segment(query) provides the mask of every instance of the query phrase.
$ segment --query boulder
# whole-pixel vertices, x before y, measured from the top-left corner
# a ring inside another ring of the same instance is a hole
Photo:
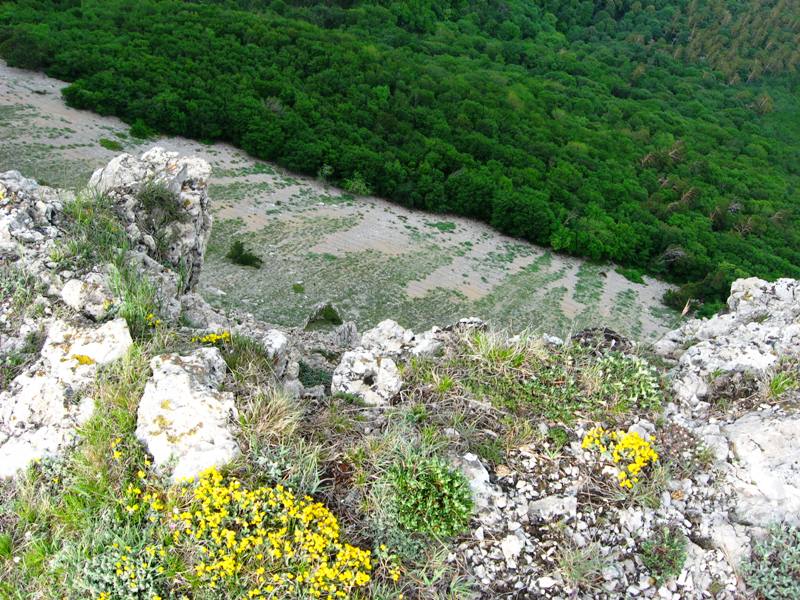
[[[205,160],[195,157],[182,157],[176,152],[169,152],[159,147],[154,147],[137,158],[129,154],[122,154],[94,173],[89,182],[90,188],[111,198],[135,249],[144,252],[182,274],[180,284],[181,292],[193,290],[198,281],[213,220],[208,205],[207,182],[211,172],[210,166]],[[175,197],[175,218],[165,223],[159,223],[156,231],[151,231],[157,219],[151,212],[159,209],[144,207],[137,196],[145,186],[155,184],[164,185]],[[153,241],[153,234],[162,237],[166,242],[160,247]]]
[[[302,328],[307,331],[324,330],[331,330],[343,324],[342,314],[339,308],[330,302],[322,302],[315,305],[306,319]]]
[[[166,354],[153,358],[150,364],[153,374],[147,383],[138,407],[136,435],[153,456],[155,466],[169,471],[173,481],[194,477],[207,468],[221,466],[233,460],[240,452],[234,435],[237,415],[233,394],[219,390],[226,376],[226,365],[218,348],[200,348],[188,355]]]
[[[116,319],[96,328],[77,327],[56,320],[49,328],[39,359],[30,369],[16,377],[8,390],[0,394],[0,477],[11,476],[34,460],[60,453],[74,438],[76,428],[90,417],[94,408],[94,400],[82,394],[94,381],[98,366],[109,363],[123,356],[133,342],[124,319]]]
[[[366,403],[373,406],[385,406],[401,390],[402,383],[396,363],[390,358],[385,358],[360,348],[352,351],[345,352],[332,377],[331,390],[333,394],[341,392],[357,395]]]
[[[441,348],[442,344],[436,337],[440,329],[434,328],[421,334],[415,334],[412,330],[404,328],[392,320],[385,320],[362,335],[360,346],[378,355],[395,358],[410,354],[415,355],[433,355]]]
[[[83,314],[93,320],[98,322],[104,320],[108,315],[109,309],[114,305],[114,296],[110,290],[105,277],[98,273],[91,273],[83,279],[71,279],[65,283],[61,291],[61,298],[65,304],[74,310]]]

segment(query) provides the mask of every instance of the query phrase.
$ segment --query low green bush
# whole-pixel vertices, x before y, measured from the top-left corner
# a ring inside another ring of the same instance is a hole
[[[640,555],[644,564],[658,584],[678,576],[682,570],[686,557],[687,538],[678,528],[670,526],[665,526],[656,531],[652,537],[642,543]]]
[[[327,389],[330,387],[332,378],[332,373],[324,369],[312,366],[301,360],[299,363],[299,372],[298,377],[303,386],[308,388],[322,385]]]
[[[393,465],[388,473],[393,493],[392,503],[396,519],[401,527],[410,531],[444,537],[449,537],[462,532],[468,523],[473,506],[470,488],[466,477],[442,460],[434,457],[410,456]]]
[[[248,250],[246,248],[244,244],[241,240],[235,240],[232,244],[226,256],[230,260],[235,264],[257,268],[261,267],[263,260],[259,257]]]
[[[98,143],[104,148],[109,150],[118,152],[123,150],[123,147],[121,143],[117,141],[105,138],[101,138]]]
[[[754,544],[752,555],[743,568],[746,583],[754,591],[758,597],[767,600],[791,599],[800,598],[800,528],[785,524],[777,525],[771,527],[766,538]]]

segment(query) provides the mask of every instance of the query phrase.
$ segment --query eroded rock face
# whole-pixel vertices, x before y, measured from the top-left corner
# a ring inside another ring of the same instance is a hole
[[[93,382],[99,365],[107,364],[122,357],[132,343],[126,323],[120,318],[96,328],[77,327],[62,321],[54,321],[50,327],[38,361],[13,381],[9,390],[0,394],[0,477],[7,477],[26,467],[33,460],[57,454],[72,441],[77,427],[92,415],[94,407],[93,398],[82,395]]]
[[[127,234],[138,250],[144,252],[184,274],[181,283],[181,292],[193,290],[198,280],[212,223],[211,215],[208,206],[207,181],[211,172],[210,166],[205,160],[195,157],[182,157],[177,153],[155,147],[137,158],[128,154],[122,154],[111,161],[107,166],[95,171],[89,182],[89,187],[112,198],[125,225]],[[153,183],[162,184],[178,198],[174,208],[177,218],[158,224],[157,231],[148,231],[155,219],[141,203],[136,195],[146,186]],[[166,242],[157,248],[152,236],[157,233]]]
[[[225,379],[226,366],[218,348],[201,348],[188,355],[166,354],[152,358],[151,365],[153,375],[147,383],[139,405],[136,434],[153,456],[155,466],[168,469],[174,481],[195,476],[207,468],[222,466],[235,458],[240,451],[235,439],[235,425],[237,414],[233,394],[218,390]]]
[[[655,346],[655,351],[662,356],[678,360],[673,379],[673,389],[679,401],[693,405],[707,398],[714,380],[723,374],[745,373],[752,377],[763,377],[782,358],[800,356],[800,282],[789,279],[780,279],[773,283],[754,278],[736,280],[732,285],[728,305],[729,312],[709,319],[691,319],[680,328],[667,334]]]

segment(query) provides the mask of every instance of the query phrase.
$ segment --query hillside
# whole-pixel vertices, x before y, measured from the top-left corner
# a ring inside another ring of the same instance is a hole
[[[217,312],[196,293],[212,228],[208,162],[153,148],[138,157],[122,153],[95,173],[77,194],[40,185],[14,171],[0,173],[0,597],[12,599],[122,600],[237,599],[468,600],[555,598],[781,599],[797,597],[800,535],[800,322],[800,281],[735,280],[724,316],[686,321],[650,350],[605,329],[586,330],[570,338],[492,330],[475,317],[416,333],[388,319],[360,335],[352,322],[339,323],[333,306],[318,306],[303,328],[279,329],[240,311]]]
[[[506,233],[590,259],[612,261],[686,285],[667,299],[680,309],[689,297],[706,300],[706,314],[718,308],[736,276],[800,276],[798,205],[797,5],[795,1],[714,3],[676,1],[595,3],[591,2],[377,2],[141,1],[111,0],[82,2],[18,0],[0,5],[0,52],[12,65],[37,69],[74,84],[63,92],[70,105],[124,118],[140,136],[154,130],[206,140],[228,140],[257,157],[273,160],[290,169],[337,181],[358,195],[372,190],[406,206],[479,218]]]

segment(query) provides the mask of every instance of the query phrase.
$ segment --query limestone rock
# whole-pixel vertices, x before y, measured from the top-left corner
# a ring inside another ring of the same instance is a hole
[[[57,454],[72,441],[77,426],[91,416],[94,406],[92,398],[81,395],[94,380],[98,366],[109,363],[123,356],[133,342],[124,319],[116,319],[96,328],[78,328],[61,321],[55,321],[50,327],[38,361],[31,369],[19,375],[12,383],[9,390],[0,394],[0,477],[11,476],[35,459]]]
[[[364,333],[361,339],[361,346],[381,356],[397,358],[407,354],[418,355],[432,355],[441,348],[441,342],[435,338],[440,329],[434,328],[422,334],[415,335],[413,331],[404,328],[392,320],[384,320],[374,328]]]
[[[789,279],[780,279],[773,283],[754,278],[736,280],[732,285],[728,305],[728,313],[715,316],[709,319],[692,319],[677,330],[670,332],[654,346],[655,351],[666,358],[677,359],[678,363],[673,373],[673,389],[681,402],[693,404],[706,399],[712,391],[714,380],[722,375],[735,373],[746,374],[751,378],[757,379],[765,376],[781,357],[800,357],[800,282]]]
[[[343,324],[342,314],[339,308],[330,302],[322,302],[315,305],[303,325],[303,330],[330,330]]]
[[[488,471],[476,455],[468,452],[467,454],[454,460],[454,465],[463,472],[469,483],[472,493],[473,501],[476,509],[479,513],[486,510],[490,507],[492,497],[496,495],[497,493],[490,481],[490,477]]]
[[[360,348],[352,351],[345,352],[332,377],[331,389],[333,393],[343,392],[360,396],[368,405],[379,406],[385,405],[401,390],[402,382],[396,364],[391,358],[384,358]]]
[[[117,212],[120,216],[137,250],[143,251],[183,273],[180,291],[192,291],[197,283],[211,229],[212,219],[208,205],[207,182],[211,172],[210,166],[205,160],[194,157],[182,157],[177,153],[154,147],[137,158],[128,154],[117,156],[106,166],[94,172],[89,182],[89,187],[112,198]],[[176,195],[177,200],[175,208],[178,218],[159,225],[148,240],[147,231],[155,219],[138,201],[137,193],[151,182],[162,184]],[[166,240],[164,247],[158,248],[158,256],[152,236],[154,232]]]
[[[155,466],[170,469],[173,481],[195,476],[205,469],[226,464],[238,455],[239,449],[234,436],[234,425],[237,415],[233,393],[218,391],[226,375],[226,364],[217,348],[201,348],[188,355],[166,354],[151,359],[152,376],[147,383],[138,408],[136,435],[153,455]]]
[[[764,416],[758,413],[749,413],[723,429],[724,435],[728,438],[735,456],[732,477],[733,485],[737,494],[736,519],[741,522],[765,527],[774,522],[786,521],[800,525],[800,415]]]
[[[108,286],[104,277],[98,273],[91,273],[82,280],[72,279],[66,282],[61,291],[61,297],[65,304],[74,310],[82,313],[93,320],[98,322],[104,320],[114,303],[114,297]]]

